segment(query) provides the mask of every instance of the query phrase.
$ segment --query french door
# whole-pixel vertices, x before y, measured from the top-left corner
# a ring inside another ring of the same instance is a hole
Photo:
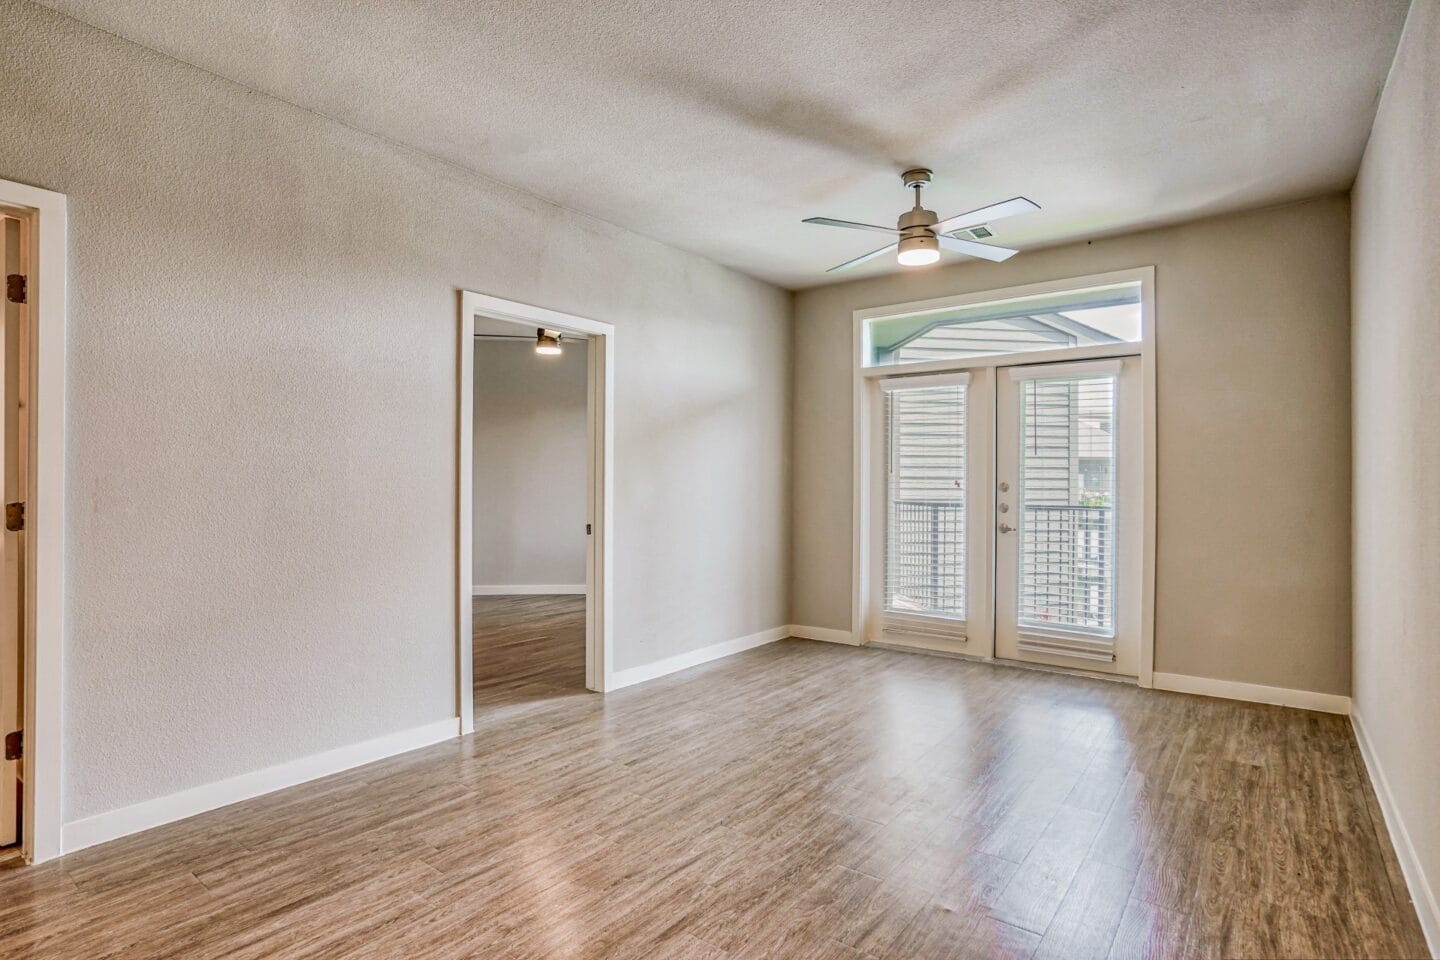
[[[871,638],[951,652],[989,655],[989,578],[983,567],[984,552],[975,545],[987,543],[987,518],[983,505],[989,484],[988,417],[985,403],[975,403],[976,386],[970,373],[958,372],[881,380],[876,424],[878,456],[871,486],[881,496],[871,509],[880,526],[872,541],[872,565],[880,574],[873,580]]]
[[[870,640],[951,652],[1134,676],[1138,673],[1144,526],[1140,357],[1053,364],[1023,365],[881,380],[872,441],[872,498]]]
[[[1143,492],[1140,358],[1132,358],[1004,368],[997,371],[995,521],[996,657],[1131,676],[1138,674],[1143,536]]]

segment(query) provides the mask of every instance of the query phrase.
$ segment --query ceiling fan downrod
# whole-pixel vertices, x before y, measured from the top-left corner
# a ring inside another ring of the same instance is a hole
[[[897,228],[900,234],[896,261],[903,266],[916,266],[937,262],[940,257],[940,247],[937,235],[932,228],[938,221],[938,216],[932,211],[924,209],[922,202],[922,190],[932,179],[932,172],[925,168],[915,168],[902,173],[902,182],[915,191],[915,205],[911,210],[901,214],[897,221]]]

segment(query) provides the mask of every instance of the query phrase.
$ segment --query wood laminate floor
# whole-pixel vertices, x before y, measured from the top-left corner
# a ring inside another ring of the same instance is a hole
[[[515,704],[587,695],[585,684],[585,597],[572,595],[474,597],[473,604],[473,687],[477,711],[495,713]]]
[[[540,599],[482,602],[476,631],[497,626],[514,641],[477,654],[477,734],[98,847],[37,868],[0,870],[0,956],[62,958],[391,958],[646,958],[684,960],[939,960],[960,957],[1420,957],[1425,949],[1345,719],[1332,716],[1135,689],[1119,684],[893,652],[788,640],[603,697],[578,691],[573,646],[523,639],[581,630],[575,602]],[[554,651],[552,668],[520,651]]]

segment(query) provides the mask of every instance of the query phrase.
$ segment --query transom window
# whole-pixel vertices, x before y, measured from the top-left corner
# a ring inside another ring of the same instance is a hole
[[[865,366],[877,366],[961,359],[1141,341],[1142,335],[1141,282],[1133,281],[1048,294],[983,302],[869,320],[866,324]]]

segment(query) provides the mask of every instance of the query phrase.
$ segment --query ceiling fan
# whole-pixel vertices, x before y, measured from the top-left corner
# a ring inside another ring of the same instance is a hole
[[[933,263],[940,259],[940,248],[997,262],[1003,262],[1020,251],[950,235],[959,230],[976,228],[1002,218],[1038,210],[1039,206],[1026,198],[1018,197],[961,214],[941,221],[934,212],[921,206],[921,191],[932,179],[932,170],[917,167],[900,175],[905,186],[915,190],[915,206],[899,216],[896,228],[821,217],[806,218],[803,222],[831,226],[873,231],[898,235],[897,240],[881,248],[830,268],[825,272],[834,272],[852,268],[898,248],[897,261],[902,266],[915,266]]]

